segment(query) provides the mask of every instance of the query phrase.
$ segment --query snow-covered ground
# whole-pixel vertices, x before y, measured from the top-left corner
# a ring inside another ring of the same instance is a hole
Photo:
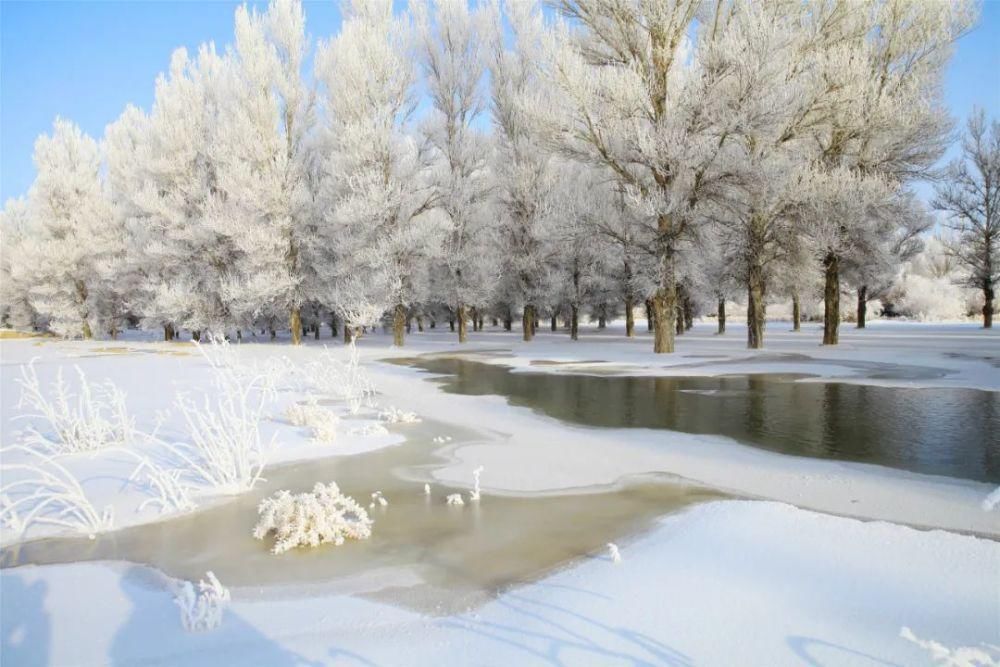
[[[201,635],[183,632],[168,581],[150,568],[120,563],[88,563],[3,569],[2,664],[124,664],[149,661],[257,664],[733,664],[923,664],[926,652],[898,637],[901,626],[949,645],[1000,644],[1000,544],[990,538],[894,525],[898,523],[1000,537],[1000,514],[980,508],[989,485],[863,465],[789,457],[745,446],[724,438],[631,429],[590,429],[568,425],[492,396],[450,396],[413,369],[376,362],[385,357],[458,350],[454,336],[440,329],[410,336],[403,351],[390,349],[388,335],[368,335],[358,346],[384,406],[390,405],[476,433],[476,437],[440,446],[448,460],[432,472],[441,481],[468,488],[472,468],[485,464],[484,501],[492,494],[551,494],[613,483],[632,474],[666,472],[744,497],[781,502],[718,501],[666,517],[651,532],[620,545],[625,561],[614,566],[604,554],[581,554],[578,563],[458,616],[430,617],[392,605],[392,590],[371,598],[238,588],[221,628]],[[474,333],[463,353],[504,352],[503,358],[481,353],[476,358],[539,371],[685,374],[792,372],[902,386],[951,386],[1000,390],[1000,336],[971,326],[874,322],[864,332],[845,328],[839,348],[820,347],[812,324],[793,334],[778,322],[768,324],[768,350],[748,353],[739,327],[719,338],[707,322],[678,340],[678,354],[653,356],[647,334],[629,342],[616,330],[586,329],[576,344],[560,331],[524,344],[517,333]],[[85,343],[38,339],[0,341],[0,426],[3,446],[14,444],[25,425],[17,416],[19,369],[33,357],[43,382],[75,363],[93,380],[110,379],[125,390],[139,430],[151,428],[159,411],[169,410],[177,392],[195,392],[210,385],[211,367],[186,344],[164,344],[131,333],[125,340]],[[280,394],[262,430],[276,441],[272,462],[352,454],[402,442],[400,434],[365,436],[350,431],[373,420],[344,414],[336,443],[319,446],[282,418],[285,407],[304,396],[291,390]],[[124,483],[135,464],[113,452],[61,459],[81,479],[94,506],[114,505],[117,527],[162,518],[154,508],[134,511],[147,496],[141,488]],[[296,349],[280,343],[242,345],[240,352],[249,361],[285,356],[294,366],[311,362],[327,343],[334,354],[346,357],[344,347],[328,338]],[[162,429],[179,428],[172,416]],[[204,493],[199,504],[216,501]]]

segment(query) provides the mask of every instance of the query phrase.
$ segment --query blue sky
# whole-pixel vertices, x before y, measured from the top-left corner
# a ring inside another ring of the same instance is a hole
[[[239,3],[230,0],[93,2],[24,2],[0,0],[0,201],[25,193],[35,176],[31,157],[34,140],[41,133],[49,131],[56,115],[73,120],[92,136],[101,137],[106,125],[115,119],[129,102],[148,109],[152,101],[155,76],[167,67],[172,50],[182,45],[193,51],[203,42],[214,41],[220,49],[231,41],[233,13]],[[946,78],[946,101],[953,114],[962,120],[975,104],[985,108],[992,117],[1000,117],[1000,0],[985,0],[981,24],[959,42]],[[314,39],[325,38],[336,32],[341,21],[336,0],[305,2],[307,28]]]

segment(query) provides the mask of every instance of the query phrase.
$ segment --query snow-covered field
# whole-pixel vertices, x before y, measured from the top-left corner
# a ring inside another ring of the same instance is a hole
[[[182,629],[170,580],[142,564],[95,562],[2,569],[2,664],[200,663],[205,664],[762,664],[926,664],[930,654],[898,635],[903,627],[952,647],[1000,643],[1000,513],[982,510],[989,485],[864,465],[783,456],[721,438],[631,429],[591,429],[565,424],[492,396],[450,396],[410,367],[378,363],[378,358],[457,350],[454,336],[440,330],[410,336],[403,351],[388,348],[389,336],[369,334],[358,345],[382,409],[391,406],[477,434],[471,438],[439,443],[445,462],[431,471],[435,480],[468,490],[473,469],[483,464],[483,503],[492,495],[551,494],[584,490],[645,473],[668,473],[751,500],[718,500],[663,517],[649,532],[618,543],[624,561],[614,565],[605,552],[585,553],[553,575],[501,593],[487,604],[456,615],[430,616],[393,604],[400,591],[351,596],[319,589],[235,588],[219,629],[191,634]],[[898,386],[950,386],[1000,390],[1000,336],[973,326],[873,322],[866,331],[844,330],[839,348],[819,347],[814,330],[794,334],[770,322],[767,351],[747,353],[740,330],[718,338],[705,323],[679,339],[677,355],[651,355],[648,336],[629,342],[616,330],[587,329],[577,344],[564,335],[543,333],[526,345],[517,334],[489,331],[474,335],[463,351],[485,361],[552,372],[699,374],[793,372]],[[2,445],[15,445],[29,424],[18,417],[19,375],[32,356],[42,385],[77,364],[90,380],[110,380],[123,390],[137,431],[150,431],[158,421],[160,440],[185,438],[174,400],[178,392],[195,396],[212,386],[213,367],[189,344],[165,344],[131,333],[123,341],[65,342],[47,338],[0,341]],[[321,445],[285,418],[287,406],[305,399],[300,373],[278,387],[261,427],[263,441],[275,440],[268,463],[355,454],[403,442],[405,428],[370,436],[378,407],[351,414],[344,404],[335,405],[339,419],[335,442]],[[119,451],[59,457],[96,508],[114,507],[114,527],[174,517],[148,502],[150,489],[127,481],[136,463]],[[296,348],[281,343],[241,345],[241,365],[261,371],[268,363],[299,370],[318,360],[326,343],[337,360],[349,360],[343,345],[328,338]],[[191,491],[198,506],[221,501],[209,488]],[[162,443],[150,439],[133,447],[154,457]],[[5,525],[4,545],[19,539]],[[17,463],[19,454],[6,452],[3,464]],[[48,526],[29,537],[58,531]],[[18,475],[5,471],[4,485]]]

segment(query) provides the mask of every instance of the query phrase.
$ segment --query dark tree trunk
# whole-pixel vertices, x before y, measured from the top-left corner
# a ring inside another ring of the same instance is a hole
[[[839,300],[840,291],[839,278],[839,257],[832,253],[828,253],[823,262],[825,271],[824,308],[824,326],[823,345],[837,345],[839,338],[840,307]]]
[[[242,331],[241,329],[237,329],[236,334],[238,344],[242,342]]]
[[[678,305],[675,309],[675,335],[682,335],[684,332],[684,315],[682,307],[678,303]]]
[[[477,320],[478,327],[478,331],[483,331],[484,327],[484,317],[481,312],[478,315],[478,322]]]
[[[991,330],[993,321],[994,299],[994,290],[991,282],[988,282],[984,288],[984,306],[982,311],[983,317],[983,327]]]
[[[314,337],[315,341],[320,339],[320,325],[318,322],[314,325],[313,329]]]
[[[579,311],[578,306],[574,305],[571,305],[571,313],[570,332],[572,341],[578,340],[578,317]]]
[[[463,343],[467,342],[466,308],[464,304],[458,304],[456,309],[458,325],[458,337],[459,343]]]
[[[685,296],[683,304],[684,326],[685,331],[690,331],[693,327],[693,303],[689,296]]]
[[[491,318],[491,323],[493,327],[495,327],[499,326],[499,323],[498,318],[494,317]]]
[[[164,341],[173,341],[175,337],[175,330],[172,324],[166,324],[163,326],[164,334]]]
[[[423,316],[419,314],[416,318],[418,332],[424,332],[424,323]]]
[[[503,325],[504,330],[508,332],[512,331],[512,327],[513,321],[509,312],[504,318]]]
[[[270,328],[269,331],[269,337],[271,341],[275,340],[276,338],[276,331],[274,328]]]
[[[338,335],[337,319],[335,315],[331,313],[330,318],[331,337],[335,339]]]
[[[450,331],[453,332],[456,330],[455,327],[455,321],[454,317],[450,317],[452,318],[449,318],[449,323]]]
[[[345,320],[343,324],[343,339],[345,344],[350,344],[355,334],[350,330],[352,329]]]
[[[718,325],[717,334],[720,335],[725,334],[726,328],[726,304],[724,296],[718,299],[717,314]]]
[[[535,314],[533,305],[525,305],[524,308],[522,318],[522,332],[524,341],[531,341],[535,332]]]
[[[762,349],[764,344],[764,330],[766,318],[766,284],[763,266],[757,261],[751,260],[747,278],[748,297],[747,320],[747,347],[751,349]]]
[[[407,318],[406,307],[402,304],[396,304],[393,316],[393,345],[397,347],[403,347],[405,340],[405,327]]]
[[[653,301],[650,297],[645,300],[645,305],[647,324],[647,331],[652,332],[654,329],[653,319],[655,314],[655,311],[653,305]]]
[[[654,333],[654,353],[672,353],[674,349],[674,333],[676,313],[676,293],[674,284],[671,282],[668,287],[660,287],[652,300],[652,322]]]
[[[436,328],[436,320],[432,318],[431,317],[430,324],[430,328],[432,329]]]
[[[867,291],[867,286],[863,285],[858,289],[857,314],[857,329],[866,328],[867,300],[868,300]]]
[[[195,342],[200,342],[201,338],[201,334],[200,330],[193,330],[192,333],[192,340],[197,341]]]
[[[300,306],[296,305],[293,305],[290,311],[289,322],[291,333],[291,342],[293,345],[297,345],[301,344],[302,336],[302,327]]]
[[[800,299],[798,294],[796,291],[792,297],[792,308],[793,330],[797,332],[800,331],[801,323],[801,314]]]
[[[635,328],[633,309],[634,305],[631,298],[625,298],[625,315],[626,323],[625,321],[626,336],[630,338],[635,336],[634,326]]]
[[[552,314],[551,319],[550,328],[552,332],[556,332],[558,328],[557,319],[557,314]]]

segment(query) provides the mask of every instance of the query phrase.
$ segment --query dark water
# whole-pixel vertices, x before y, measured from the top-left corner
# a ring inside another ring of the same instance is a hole
[[[1000,392],[953,388],[898,388],[827,382],[796,382],[801,376],[766,374],[712,377],[642,377],[514,372],[502,366],[448,357],[405,359],[408,364],[446,377],[436,379],[447,392],[471,395],[504,395],[513,405],[526,406],[554,418],[597,427],[638,427],[727,436],[744,443],[787,454],[877,464],[909,471],[1000,483]]]

